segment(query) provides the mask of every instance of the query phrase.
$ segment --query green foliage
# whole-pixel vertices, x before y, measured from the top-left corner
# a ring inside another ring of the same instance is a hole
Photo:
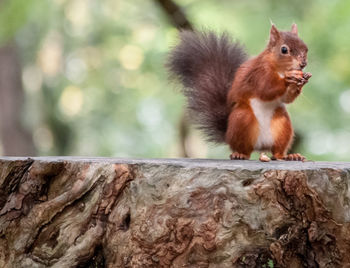
[[[0,33],[0,43],[4,43],[14,36],[20,29],[23,25],[27,23],[31,16],[36,14],[39,12],[42,18],[46,15],[42,12],[36,9],[41,5],[41,7],[47,7],[46,1],[34,0],[3,0],[0,5],[0,26],[1,24]]]
[[[45,1],[33,0],[7,0],[0,5],[0,41],[16,38],[23,65],[23,79],[26,92],[26,108],[23,119],[33,130],[35,143],[42,155],[51,154],[150,157],[173,157],[178,155],[178,124],[183,109],[184,99],[167,80],[164,64],[167,51],[176,43],[177,30],[173,28],[155,2],[136,0],[132,1],[60,0]],[[271,20],[281,29],[288,29],[293,21],[298,24],[300,35],[309,46],[309,64],[307,68],[313,75],[302,96],[289,107],[295,128],[302,136],[299,150],[309,158],[316,160],[350,160],[350,39],[350,2],[346,0],[313,0],[309,1],[265,0],[240,1],[178,0],[197,28],[209,28],[219,31],[226,30],[244,43],[251,54],[257,54],[265,47]],[[208,147],[194,131],[191,140],[196,156],[227,158],[228,151],[227,147]]]
[[[274,268],[274,263],[272,259],[269,259],[267,263],[268,264],[263,264],[262,267],[265,268]]]
[[[273,260],[270,259],[268,262],[268,267],[270,268],[274,268],[274,264]]]

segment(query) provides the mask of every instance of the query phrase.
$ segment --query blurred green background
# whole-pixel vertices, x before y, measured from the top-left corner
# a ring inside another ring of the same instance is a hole
[[[175,89],[180,86],[168,81],[164,63],[168,51],[177,42],[177,31],[156,1],[148,0],[1,0],[0,5],[0,43],[4,50],[0,57],[0,68],[7,69],[15,60],[3,61],[2,58],[10,55],[8,49],[16,48],[12,52],[20,67],[17,74],[23,86],[13,105],[7,105],[11,97],[1,85],[0,120],[2,144],[0,151],[1,155],[65,155],[131,157],[178,157],[184,155],[179,136],[179,127],[185,104],[183,96]],[[263,50],[267,42],[271,19],[279,29],[288,30],[293,21],[298,24],[299,34],[309,47],[309,64],[307,68],[313,75],[303,94],[289,108],[294,126],[300,137],[297,150],[313,160],[350,161],[350,0],[312,0],[308,1],[256,0],[245,1],[239,0],[176,0],[196,29],[209,28],[219,32],[226,30],[245,45],[250,54],[255,55]],[[198,132],[192,129],[183,141],[190,157],[228,158],[229,150],[225,145],[219,146],[206,143]],[[24,133],[25,145],[13,151],[7,144],[14,143],[13,127]],[[17,112],[7,112],[15,107]]]

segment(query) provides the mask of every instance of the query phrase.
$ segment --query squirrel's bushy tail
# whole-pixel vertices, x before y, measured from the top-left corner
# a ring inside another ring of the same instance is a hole
[[[206,135],[209,141],[218,142],[224,142],[228,121],[229,111],[227,107],[227,95],[233,81],[235,72],[242,63],[247,60],[247,55],[241,45],[236,42],[232,42],[226,33],[217,36],[214,32],[202,32],[184,31],[180,33],[180,42],[172,51],[168,59],[167,66],[171,74],[182,82],[184,86],[183,92],[187,99],[191,118],[194,122]]]

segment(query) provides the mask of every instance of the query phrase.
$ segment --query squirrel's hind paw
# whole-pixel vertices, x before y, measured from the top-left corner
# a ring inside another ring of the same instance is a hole
[[[304,156],[298,153],[294,153],[296,154],[289,154],[285,156],[275,155],[270,159],[275,160],[277,160],[282,161],[280,160],[289,161],[301,161],[303,162],[307,160]]]
[[[296,154],[288,154],[287,156],[283,157],[284,160],[289,161],[303,161],[303,163],[306,159],[307,158],[302,155],[298,153],[294,153]]]
[[[239,153],[237,152],[233,152],[235,153],[231,153],[230,158],[232,160],[249,160],[250,157],[244,154]]]

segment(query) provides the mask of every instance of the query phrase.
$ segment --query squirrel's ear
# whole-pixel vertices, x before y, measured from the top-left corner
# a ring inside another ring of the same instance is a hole
[[[291,27],[291,33],[296,34],[294,35],[298,35],[298,29],[296,24],[294,22]]]
[[[278,30],[274,24],[272,24],[270,31],[270,37],[269,44],[273,46],[276,44],[280,37],[280,34]]]

